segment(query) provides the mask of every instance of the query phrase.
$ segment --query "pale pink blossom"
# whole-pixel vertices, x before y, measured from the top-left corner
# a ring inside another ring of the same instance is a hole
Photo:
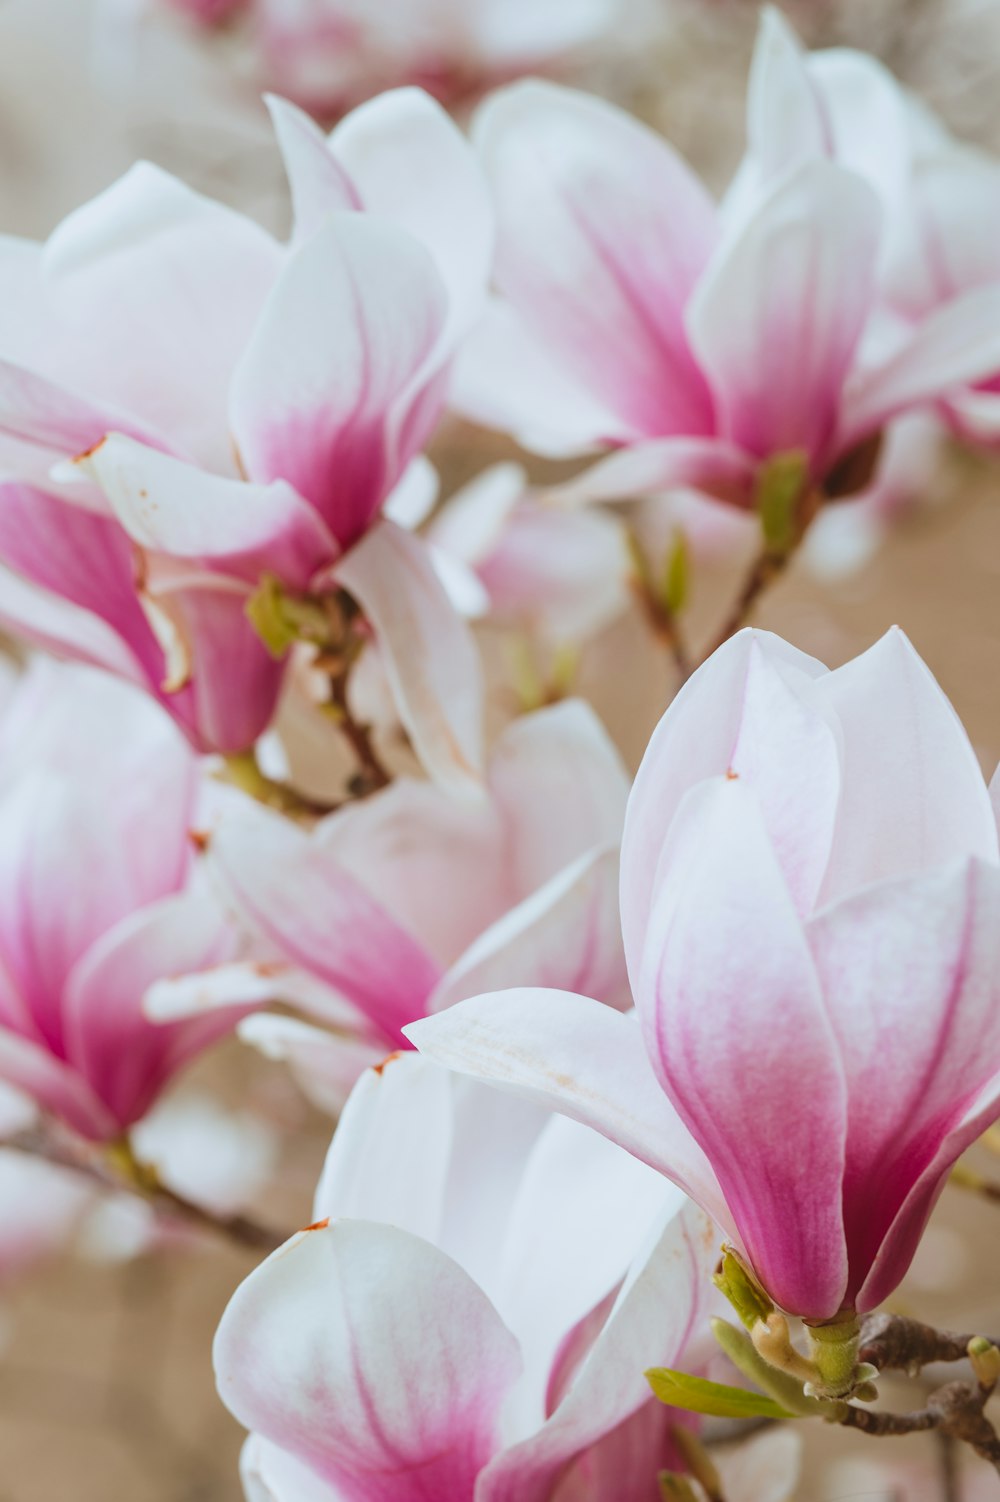
[[[417,90],[402,90],[373,102],[344,120],[329,140],[292,105],[271,101],[295,207],[295,230],[287,248],[244,217],[199,196],[155,167],[143,163],[64,222],[44,246],[9,239],[0,248],[9,291],[0,328],[0,558],[10,571],[0,587],[0,620],[51,649],[85,658],[148,685],[200,746],[231,751],[248,745],[267,726],[283,674],[247,619],[247,604],[265,572],[295,593],[343,585],[361,605],[391,664],[404,722],[430,769],[465,780],[476,774],[480,728],[478,660],[466,629],[451,609],[421,546],[379,513],[440,417],[453,349],[480,309],[491,257],[492,221],[484,183],[469,147],[439,107]]]
[[[617,753],[593,712],[582,702],[568,701],[515,721],[501,734],[490,760],[483,800],[456,799],[434,785],[403,778],[382,792],[326,818],[309,834],[284,817],[253,807],[223,819],[210,837],[209,860],[259,942],[266,946],[266,963],[157,987],[148,1000],[155,1017],[198,1015],[236,995],[289,1000],[336,1030],[326,1034],[293,1018],[263,1016],[249,1021],[242,1035],[272,1056],[286,1059],[314,1097],[337,1108],[362,1069],[393,1048],[408,1047],[402,1025],[478,992],[503,986],[548,984],[584,991],[615,1007],[631,1004],[617,912],[618,849],[629,781]]]
[[[167,5],[205,26],[214,26],[229,21],[238,15],[248,10],[254,0],[164,0]]]
[[[0,1076],[88,1138],[112,1139],[145,1114],[171,1076],[230,1027],[244,1009],[236,1002],[210,1016],[155,1026],[142,1013],[143,996],[155,981],[237,958],[238,936],[193,869],[194,855],[189,836],[199,790],[197,760],[171,720],[150,699],[110,677],[88,669],[36,664],[0,724],[0,830]]]
[[[626,0],[383,0],[375,7],[367,0],[165,0],[207,26],[241,17],[262,78],[271,86],[320,117],[333,117],[381,91],[401,85],[418,85],[450,107],[461,106],[488,87],[522,74],[563,68],[577,60],[626,18]]]
[[[614,450],[565,489],[577,501],[613,499],[692,485],[738,505],[750,505],[760,468],[776,455],[802,454],[810,481],[837,487],[839,465],[895,418],[932,404],[963,383],[988,379],[1000,371],[1000,287],[961,288],[886,344],[874,338],[883,315],[880,272],[890,206],[862,173],[819,152],[794,151],[743,195],[742,207],[718,209],[694,174],[662,138],[609,103],[554,85],[531,80],[496,92],[477,112],[472,133],[498,204],[497,299],[459,357],[455,398],[470,416],[513,432],[527,447],[556,456]],[[769,99],[776,133],[797,142],[797,113],[780,92]]]
[[[472,617],[521,626],[556,644],[580,642],[598,631],[625,610],[631,597],[629,582],[631,566],[621,522],[595,508],[581,509],[559,505],[534,492],[519,464],[505,463],[492,466],[448,499],[424,530],[455,603]]]
[[[808,161],[831,160],[864,176],[877,193],[885,209],[879,277],[884,308],[869,340],[891,372],[894,401],[910,401],[909,346],[926,344],[925,355],[938,361],[940,408],[961,435],[974,442],[995,442],[1000,434],[997,369],[970,356],[991,344],[995,315],[990,309],[1000,283],[1000,262],[994,249],[1000,225],[1000,162],[991,154],[955,139],[919,100],[909,94],[878,61],[864,53],[845,48],[806,53],[779,12],[770,8],[763,15],[751,76],[748,110],[748,152],[728,198],[729,214],[739,215],[780,176]],[[985,327],[975,330],[976,309],[981,311]],[[951,339],[963,324],[965,329],[960,346]]]
[[[688,682],[655,731],[630,799],[622,853],[621,924],[638,1015],[622,1014],[556,991],[522,990],[473,1000],[406,1030],[419,1048],[456,1067],[508,1084],[589,1122],[679,1182],[736,1238],[775,1300],[790,1312],[821,1321],[845,1309],[870,1310],[889,1296],[904,1274],[954,1160],[1000,1112],[1000,873],[996,821],[977,760],[954,711],[905,637],[894,629],[866,654],[833,672],[775,637],[747,630],[724,647]]]
[[[681,1468],[668,1433],[677,1416],[651,1399],[643,1373],[648,1365],[696,1361],[715,1246],[709,1222],[660,1177],[584,1128],[406,1055],[362,1077],[339,1124],[316,1197],[317,1225],[295,1237],[254,1272],[234,1294],[215,1340],[215,1365],[221,1399],[253,1433],[244,1454],[244,1486],[254,1502],[480,1502],[655,1502],[659,1468]],[[788,1456],[778,1454],[771,1465],[788,1475]]]

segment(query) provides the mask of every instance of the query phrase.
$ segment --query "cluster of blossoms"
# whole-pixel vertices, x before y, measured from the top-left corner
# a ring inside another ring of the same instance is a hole
[[[765,14],[750,81],[746,156],[719,204],[664,140],[610,103],[537,79],[498,88],[463,132],[424,89],[403,86],[357,106],[328,136],[288,99],[269,101],[295,215],[287,243],[145,163],[68,217],[44,244],[0,241],[0,622],[40,655],[10,692],[1,727],[0,1078],[155,1197],[134,1131],[185,1062],[229,1031],[288,1066],[308,1097],[340,1116],[309,1227],[265,1260],[233,1296],[215,1342],[219,1393],[248,1431],[243,1481],[250,1502],[687,1502],[784,1502],[797,1484],[798,1438],[783,1428],[713,1465],[700,1435],[745,1377],[764,1387],[739,1414],[821,1416],[859,1427],[875,1370],[859,1358],[860,1321],[899,1287],[952,1165],[1000,1113],[1000,847],[993,803],[969,740],[929,671],[898,629],[836,671],[739,619],[812,530],[841,506],[881,515],[897,495],[915,431],[987,446],[1000,440],[1000,270],[982,223],[1000,197],[999,167],[955,142],[872,59],[846,50],[806,56],[778,16]],[[684,571],[733,527],[760,544],[736,618],[663,715],[634,783],[590,706],[559,694],[490,734],[476,619],[577,647],[639,594],[676,648]],[[589,462],[543,494],[505,462],[437,505],[437,477],[424,452],[450,411],[498,430],[535,455]],[[469,11],[491,40],[475,85],[572,42],[560,5]],[[371,65],[449,93],[459,66],[380,14],[377,35],[408,54]],[[300,46],[370,46],[369,8],[330,3],[304,14]],[[658,584],[645,541],[662,514],[691,533]],[[711,1274],[727,1240],[721,1283],[749,1331],[720,1324]],[[292,7],[252,6],[280,59]],[[472,44],[449,4],[429,41]],[[1000,1352],[990,1346],[977,1367],[984,1402],[1000,1375]],[[305,754],[322,762],[322,794],[298,775]],[[572,31],[604,16],[597,2],[572,9]],[[805,1321],[809,1355],[792,1343],[786,1316]],[[187,6],[214,23],[241,6]]]

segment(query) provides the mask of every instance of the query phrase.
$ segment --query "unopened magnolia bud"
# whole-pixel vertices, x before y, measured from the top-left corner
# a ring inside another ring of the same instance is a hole
[[[713,1281],[736,1311],[745,1327],[751,1332],[759,1322],[766,1322],[771,1314],[775,1312],[775,1306],[758,1280],[737,1252],[731,1246],[724,1246],[720,1267],[713,1277]]]
[[[968,1344],[967,1351],[976,1379],[982,1388],[991,1389],[1000,1381],[1000,1350],[984,1337],[974,1337]]]

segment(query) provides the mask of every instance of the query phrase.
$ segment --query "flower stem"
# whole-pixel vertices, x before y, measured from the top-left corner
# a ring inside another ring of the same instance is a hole
[[[253,1252],[267,1254],[277,1249],[288,1238],[242,1214],[218,1216],[164,1184],[155,1169],[137,1159],[127,1136],[103,1147],[83,1142],[40,1124],[0,1142],[0,1147],[38,1158],[91,1180],[96,1187],[108,1192],[125,1191],[140,1197],[165,1217],[179,1219],[201,1230],[210,1232]]]

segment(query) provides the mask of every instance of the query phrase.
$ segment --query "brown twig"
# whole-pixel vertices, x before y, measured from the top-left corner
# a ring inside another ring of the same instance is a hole
[[[388,786],[393,778],[382,762],[375,748],[370,726],[357,720],[351,711],[348,700],[349,665],[339,665],[329,673],[331,702],[337,725],[353,751],[357,764],[357,770],[350,784],[351,797],[357,799],[365,797]]]
[[[288,1238],[241,1214],[216,1216],[208,1209],[188,1199],[162,1182],[155,1168],[140,1162],[135,1156],[127,1139],[102,1147],[77,1141],[43,1124],[23,1131],[3,1140],[0,1146],[27,1156],[32,1156],[87,1178],[103,1191],[131,1193],[149,1203],[155,1211],[205,1231],[209,1231],[256,1253],[267,1254],[277,1249]]]
[[[775,552],[765,546],[753,561],[734,604],[720,629],[708,649],[704,652],[700,661],[704,662],[733,636],[746,625],[760,598],[783,573],[793,555],[793,551]]]
[[[972,1335],[938,1330],[912,1319],[883,1312],[869,1315],[864,1319],[858,1356],[861,1361],[870,1362],[881,1370],[899,1370],[915,1376],[924,1366],[937,1362],[953,1362],[967,1359],[970,1340],[975,1339]]]
[[[919,1432],[935,1431],[968,1445],[1000,1473],[1000,1437],[982,1410],[994,1388],[971,1382],[952,1382],[931,1394],[924,1408],[907,1414],[897,1414],[875,1411],[859,1406],[847,1405],[838,1423],[872,1436],[897,1437]]]
[[[632,562],[631,587],[655,639],[670,652],[681,686],[689,679],[694,666],[680,625],[677,608],[671,602],[669,589],[657,586],[652,566],[640,539],[635,531],[629,527],[625,534],[626,545]]]

